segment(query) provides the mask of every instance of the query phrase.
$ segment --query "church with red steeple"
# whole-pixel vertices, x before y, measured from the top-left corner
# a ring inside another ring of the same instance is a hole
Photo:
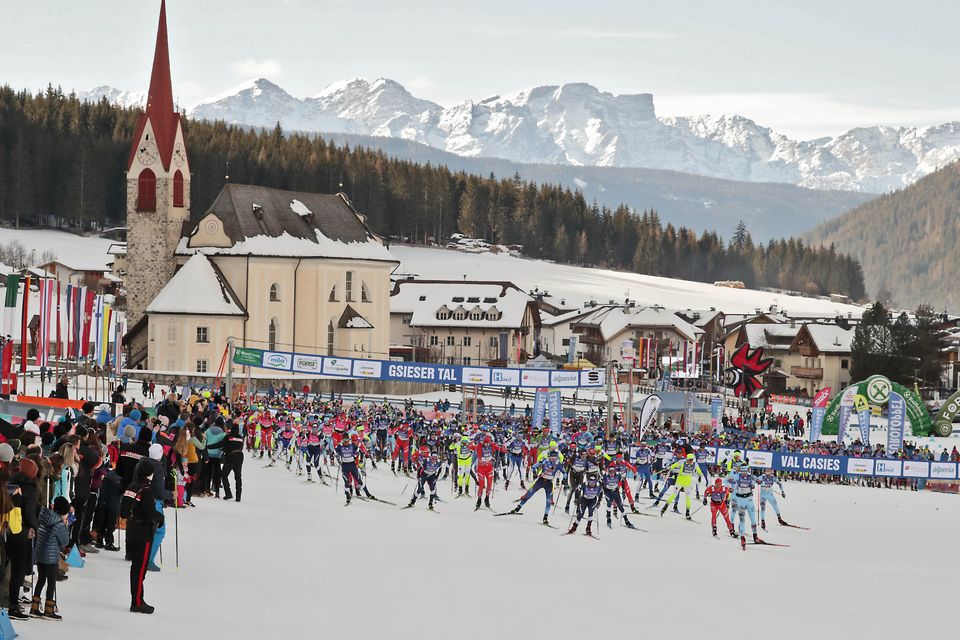
[[[145,113],[139,116],[127,167],[127,249],[128,271],[125,283],[128,319],[133,333],[146,333],[136,331],[137,323],[145,318],[146,308],[174,274],[176,266],[174,255],[185,224],[190,218],[190,171],[180,114],[175,111],[174,106],[167,36],[165,0],[161,1],[154,57]],[[145,348],[145,343],[132,345],[132,351]]]

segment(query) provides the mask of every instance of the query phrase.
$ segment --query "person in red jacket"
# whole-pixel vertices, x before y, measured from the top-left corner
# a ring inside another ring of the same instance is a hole
[[[400,469],[405,472],[409,472],[411,462],[410,459],[410,445],[413,435],[413,431],[407,423],[403,423],[394,430],[393,435],[395,439],[395,444],[391,460],[391,471],[396,472],[395,465],[397,458],[400,457]]]
[[[484,506],[491,509],[490,498],[494,476],[494,457],[497,452],[506,453],[506,448],[499,444],[495,443],[491,434],[487,433],[483,437],[481,441],[471,444],[469,448],[474,452],[478,488],[475,510],[480,509],[482,496],[485,490]]]
[[[625,459],[623,453],[620,451],[610,463],[616,467],[617,471],[621,478],[620,488],[627,498],[631,509],[631,512],[635,514],[639,513],[635,506],[634,496],[627,479],[627,471],[632,472],[635,476],[637,473],[637,468]]]
[[[721,514],[727,526],[729,532],[732,537],[737,537],[728,512],[728,504],[730,493],[730,488],[724,485],[722,479],[718,477],[715,480],[715,484],[707,488],[703,496],[703,504],[706,505],[708,499],[710,500],[711,516],[711,523],[713,536],[717,537],[717,513]]]

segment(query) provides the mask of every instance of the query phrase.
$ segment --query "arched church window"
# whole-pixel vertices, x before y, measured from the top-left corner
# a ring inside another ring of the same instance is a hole
[[[330,356],[334,355],[335,330],[333,321],[332,320],[328,323],[327,332],[327,355]]]
[[[272,351],[276,350],[277,338],[278,322],[276,318],[271,318],[268,329],[268,341],[269,349]]]
[[[137,211],[148,212],[152,212],[156,211],[156,177],[153,171],[147,168],[142,171],[138,178],[137,201]]]
[[[269,301],[274,302],[280,301],[280,289],[278,283],[274,283],[270,285],[269,294]]]
[[[184,178],[181,171],[177,170],[173,177],[173,207],[184,207]]]

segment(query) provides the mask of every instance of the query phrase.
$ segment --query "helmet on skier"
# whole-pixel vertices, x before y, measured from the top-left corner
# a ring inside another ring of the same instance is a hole
[[[550,449],[553,450],[557,449],[558,445],[558,444],[556,440],[551,440],[551,442],[549,444]]]
[[[717,477],[714,482],[715,486],[720,487],[722,486],[723,481],[721,478]]]
[[[350,438],[351,442],[355,443],[359,443],[360,439],[360,437],[358,433],[351,433]]]
[[[693,461],[695,460],[695,456],[693,453],[689,453],[686,455],[686,459],[689,461]]]
[[[488,433],[484,436],[483,440],[484,444],[490,444],[494,441],[492,435]]]
[[[548,453],[548,458],[558,458],[559,456],[559,451],[555,449],[551,449]]]

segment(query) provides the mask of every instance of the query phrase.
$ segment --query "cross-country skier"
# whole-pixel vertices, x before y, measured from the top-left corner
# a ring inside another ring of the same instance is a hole
[[[437,497],[436,486],[441,464],[440,456],[436,451],[422,456],[417,456],[416,466],[418,487],[414,492],[409,503],[405,508],[410,508],[414,506],[419,494],[423,494],[425,486],[429,488],[430,492],[428,507],[430,510],[434,510],[434,502]]]
[[[647,487],[650,498],[654,498],[653,487],[653,481],[651,471],[651,465],[653,458],[653,451],[647,446],[642,443],[638,435],[634,443],[630,446],[629,451],[630,458],[636,469],[636,474],[639,480],[635,496],[635,499],[639,499],[641,489],[645,483]]]
[[[677,461],[670,466],[670,471],[677,474],[674,489],[674,494],[667,498],[664,505],[661,509],[661,517],[665,513],[672,498],[683,492],[685,496],[686,508],[686,512],[685,516],[688,520],[692,518],[690,513],[692,485],[696,484],[702,476],[700,469],[697,463],[695,454],[690,453],[683,459]]]
[[[471,445],[476,463],[477,485],[477,498],[475,510],[479,509],[481,505],[481,498],[486,491],[483,505],[490,509],[490,498],[494,477],[494,458],[496,453],[503,450],[502,446],[495,443],[492,435],[488,433],[483,436],[482,442]]]
[[[762,544],[762,540],[758,537],[755,507],[753,503],[753,489],[757,483],[756,478],[745,463],[740,462],[732,473],[725,478],[724,484],[732,489],[734,493],[733,499],[734,513],[735,518],[739,516],[739,526],[741,546],[744,550],[747,542],[745,537],[746,517],[749,516],[752,531],[753,543]]]
[[[736,537],[734,527],[730,519],[728,511],[728,502],[730,498],[730,487],[724,486],[722,478],[715,478],[714,484],[705,490],[703,498],[703,504],[706,505],[709,498],[710,503],[712,535],[717,537],[717,517],[718,513],[723,517],[730,535]]]
[[[470,445],[470,439],[467,435],[463,435],[460,439],[449,446],[449,449],[454,452],[456,457],[457,471],[457,484],[458,498],[466,493],[469,497],[470,484],[473,461],[473,452]]]
[[[634,466],[625,460],[622,452],[618,452],[608,466],[614,466],[621,480],[620,488],[628,500],[632,513],[639,513],[635,506],[633,493],[632,495],[627,476],[627,471],[635,473],[638,471]]]
[[[524,455],[527,449],[527,445],[524,436],[518,428],[513,434],[506,446],[507,452],[507,468],[505,485],[505,489],[509,488],[510,481],[513,475],[515,469],[520,477],[520,488],[525,490],[523,464]]]
[[[586,535],[592,536],[591,530],[594,518],[594,513],[600,502],[600,495],[602,490],[597,473],[587,473],[583,482],[579,485],[577,491],[576,518],[567,533],[570,534],[575,533],[584,516],[587,515]]]
[[[553,503],[553,485],[555,480],[562,471],[562,456],[558,450],[551,450],[545,459],[535,464],[533,470],[537,477],[535,481],[521,498],[519,504],[509,513],[514,514],[520,513],[521,509],[532,496],[542,489],[546,495],[546,500],[542,524],[549,526],[548,515]]]
[[[767,468],[759,479],[760,491],[760,509],[761,527],[766,531],[765,515],[766,503],[770,502],[780,525],[787,525],[781,515],[776,497],[773,490],[774,485],[778,485],[781,493],[785,498],[785,493],[781,480],[776,477],[772,468]]]
[[[346,438],[334,449],[339,460],[344,482],[344,487],[347,506],[351,501],[351,487],[359,497],[361,487],[368,498],[375,499],[364,484],[359,472],[357,461],[360,454],[367,454],[357,434],[353,433],[350,438]]]
[[[391,471],[396,472],[395,464],[398,457],[400,458],[399,468],[403,471],[408,471],[410,464],[410,445],[413,434],[412,430],[408,424],[405,422],[396,427],[393,433],[395,444],[391,460]]]
[[[575,493],[583,481],[587,466],[587,458],[574,441],[569,444],[566,460],[568,491],[566,503],[564,511],[569,514],[571,501]]]
[[[622,498],[620,493],[622,476],[619,469],[615,463],[611,461],[607,466],[605,472],[602,477],[602,483],[603,493],[606,500],[606,522],[608,527],[612,527],[611,506],[615,507],[614,511],[618,511],[622,515],[625,526],[629,528],[635,528],[626,516]]]

